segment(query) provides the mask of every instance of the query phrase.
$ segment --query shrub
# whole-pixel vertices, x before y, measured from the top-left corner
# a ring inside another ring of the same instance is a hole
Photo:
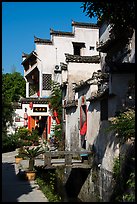
[[[111,124],[109,128],[107,129],[112,130],[113,130],[117,133],[117,137],[121,138],[125,140],[127,140],[129,138],[135,137],[135,111],[134,109],[130,109],[124,112],[118,113],[120,114],[116,117],[115,117],[111,120]]]

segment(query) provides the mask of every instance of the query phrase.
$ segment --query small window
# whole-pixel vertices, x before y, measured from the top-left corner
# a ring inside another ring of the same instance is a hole
[[[43,86],[43,90],[51,90],[51,83],[52,75],[50,74],[43,74],[43,84],[42,82]]]
[[[74,55],[79,55],[80,57],[80,49],[82,49],[78,46],[75,46],[74,49]]]
[[[81,48],[85,48],[85,43],[81,42],[72,42],[74,51],[74,55],[79,55],[80,57],[81,53]]]
[[[15,120],[15,122],[20,122],[20,118],[18,117],[16,117]]]
[[[101,109],[101,121],[106,120],[108,120],[108,99],[102,99],[100,103]]]
[[[90,46],[89,49],[90,50],[94,50],[96,48],[94,46]]]

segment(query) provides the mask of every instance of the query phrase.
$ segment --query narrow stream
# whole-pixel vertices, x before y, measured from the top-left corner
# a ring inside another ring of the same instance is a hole
[[[61,194],[62,199],[63,197],[63,202],[82,202],[78,197],[78,196],[83,185],[90,171],[89,169],[78,168],[64,167],[62,168],[57,168],[56,170],[58,182],[58,193]]]

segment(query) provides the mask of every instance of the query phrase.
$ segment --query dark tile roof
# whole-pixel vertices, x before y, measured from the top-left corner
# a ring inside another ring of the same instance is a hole
[[[35,35],[34,37],[34,41],[35,43],[44,44],[52,44],[52,41],[48,39],[44,39],[36,37]]]
[[[86,23],[80,22],[72,21],[72,26],[79,27],[90,28],[94,28],[98,29],[99,27],[98,28],[97,24],[90,23]]]
[[[50,29],[50,33],[51,35],[62,36],[70,36],[74,37],[74,34],[71,32],[60,31],[56,31],[52,29]]]
[[[61,62],[60,64],[61,68],[61,70],[67,70],[67,64]]]
[[[42,104],[46,103],[46,105],[49,101],[49,98],[21,98],[20,101],[22,103],[26,103],[27,104],[31,102],[33,102],[35,104],[39,104],[44,103]]]
[[[67,54],[65,54],[66,58],[66,62],[70,62],[85,63],[100,63],[100,56],[99,55],[93,56],[85,56],[73,55],[65,53]]]
[[[91,94],[90,98],[87,99],[87,101],[92,101],[101,99],[105,97],[108,97],[109,95],[109,89],[108,88],[103,91],[98,91],[94,93],[92,93],[92,96]]]
[[[23,52],[22,53],[22,57],[26,57],[30,54],[27,54]]]
[[[73,107],[77,107],[78,105],[78,101],[73,100],[69,101],[68,101],[66,105],[62,107],[67,109]]]
[[[26,59],[20,64],[23,65],[30,57],[35,56],[36,58],[37,53],[34,51],[33,51],[29,54],[27,54]]]
[[[97,51],[104,52],[104,53],[108,52],[108,50],[112,48],[112,47],[116,42],[116,40],[114,39],[109,39],[104,42],[100,42],[97,47]]]
[[[88,86],[92,84],[97,84],[97,85],[101,83],[102,84],[106,82],[108,82],[109,76],[109,74],[107,73],[102,73],[101,70],[96,71],[98,72],[93,72],[92,77],[88,79],[85,81],[81,81],[77,84],[76,85],[74,89],[76,92],[82,89],[84,88],[82,87]],[[97,79],[96,80],[96,81],[93,80]]]

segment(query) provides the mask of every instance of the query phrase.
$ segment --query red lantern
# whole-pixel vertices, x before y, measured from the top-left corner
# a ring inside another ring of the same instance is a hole
[[[58,115],[56,110],[54,110],[54,117],[57,117]]]
[[[33,103],[31,101],[29,105],[30,109],[34,108],[33,107]]]
[[[84,105],[86,101],[85,100],[85,96],[82,96],[82,105]]]
[[[38,98],[40,95],[40,91],[38,91],[37,94]]]
[[[60,122],[58,118],[56,116],[56,123],[59,124],[60,124]]]

